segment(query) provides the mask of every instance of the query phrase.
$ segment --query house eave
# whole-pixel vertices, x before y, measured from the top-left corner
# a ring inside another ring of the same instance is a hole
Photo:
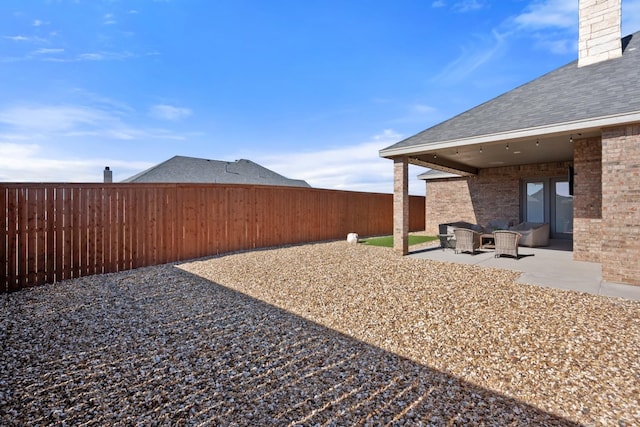
[[[621,125],[640,121],[640,111],[635,112],[605,116],[536,127],[476,136],[442,141],[431,142],[396,148],[389,147],[379,151],[379,156],[385,158],[391,158],[445,149],[495,142],[506,142],[514,140],[580,132],[598,131],[605,127]]]

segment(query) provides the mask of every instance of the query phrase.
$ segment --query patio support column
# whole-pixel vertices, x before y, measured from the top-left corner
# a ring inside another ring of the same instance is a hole
[[[394,250],[402,255],[408,254],[409,210],[408,173],[408,161],[406,157],[394,157],[394,185],[393,208],[394,223],[393,240]]]
[[[602,129],[602,244],[601,249],[602,277],[606,281],[640,285],[640,265],[638,261],[640,254],[640,195],[638,189],[640,185],[640,123],[629,125]]]

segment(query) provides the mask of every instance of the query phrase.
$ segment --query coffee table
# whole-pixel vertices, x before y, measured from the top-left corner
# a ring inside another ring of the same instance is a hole
[[[480,249],[495,249],[495,242],[493,234],[482,234],[480,237]]]

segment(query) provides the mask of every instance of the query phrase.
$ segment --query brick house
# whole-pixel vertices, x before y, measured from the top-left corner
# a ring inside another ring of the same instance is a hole
[[[396,250],[408,254],[408,163],[424,166],[432,169],[420,177],[426,181],[426,231],[437,235],[439,223],[461,220],[482,224],[494,219],[550,223],[551,237],[573,239],[573,259],[602,263],[603,280],[640,285],[640,32],[621,38],[621,0],[580,0],[579,59],[487,102],[380,151],[380,156],[394,160],[394,233]]]

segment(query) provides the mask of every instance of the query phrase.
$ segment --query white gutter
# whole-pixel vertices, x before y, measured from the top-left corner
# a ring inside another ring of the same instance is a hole
[[[608,116],[604,116],[599,118],[574,121],[550,125],[527,128],[513,131],[502,132],[439,142],[431,142],[403,147],[383,149],[379,151],[379,156],[388,158],[397,156],[406,155],[445,149],[485,143],[538,137],[546,135],[567,133],[599,129],[605,127],[640,121],[640,112],[634,112]]]

